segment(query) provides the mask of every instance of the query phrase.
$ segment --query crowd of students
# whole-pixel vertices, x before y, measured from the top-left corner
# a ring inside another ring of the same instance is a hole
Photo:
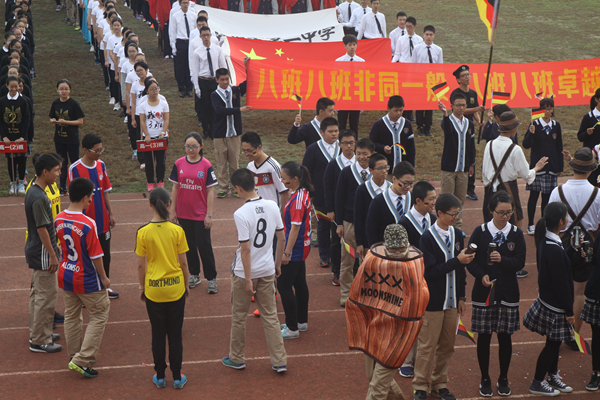
[[[138,230],[136,243],[140,289],[151,323],[156,387],[166,387],[166,336],[169,340],[169,359],[175,388],[183,388],[188,378],[181,373],[183,324],[186,292],[201,284],[201,259],[209,295],[218,293],[217,274],[210,233],[215,199],[231,194],[246,201],[234,214],[239,244],[232,270],[232,321],[230,351],[221,363],[235,369],[244,369],[245,323],[252,296],[256,302],[268,342],[272,368],[279,373],[288,370],[283,340],[297,339],[308,330],[309,287],[306,282],[306,260],[314,243],[318,246],[320,268],[331,268],[333,286],[340,286],[340,306],[345,307],[358,263],[373,245],[383,241],[387,225],[404,225],[411,244],[423,253],[430,298],[423,327],[399,374],[413,378],[414,399],[427,399],[427,391],[443,400],[456,398],[447,388],[449,362],[453,354],[457,315],[466,312],[466,271],[474,276],[472,330],[478,334],[477,355],[481,372],[480,395],[493,395],[489,372],[491,335],[498,334],[500,373],[496,386],[500,395],[511,394],[508,378],[512,334],[520,328],[518,278],[526,277],[524,236],[519,224],[523,218],[516,178],[526,179],[529,193],[527,234],[535,235],[539,296],[524,316],[523,326],[546,337],[530,389],[531,393],[551,396],[574,390],[563,382],[557,367],[559,345],[563,340],[573,347],[573,331],[579,332],[584,321],[592,326],[593,375],[586,389],[597,390],[600,385],[600,309],[600,270],[595,233],[600,225],[600,200],[596,182],[600,139],[600,88],[591,99],[591,111],[583,117],[578,136],[585,146],[572,154],[563,150],[560,124],[554,120],[553,98],[539,101],[547,114],[529,124],[522,146],[532,149],[529,163],[515,141],[520,122],[509,106],[495,106],[488,115],[482,173],[485,190],[482,225],[476,228],[466,246],[461,228],[464,199],[475,194],[468,184],[475,171],[474,129],[482,110],[470,88],[469,66],[461,65],[454,74],[460,86],[451,94],[451,110],[440,102],[444,143],[441,161],[441,196],[428,181],[416,181],[414,133],[410,114],[401,95],[390,96],[386,115],[374,122],[368,138],[343,127],[335,117],[335,101],[319,98],[314,119],[302,125],[301,115],[296,117],[287,137],[290,144],[306,143],[302,164],[290,160],[282,165],[264,152],[259,133],[243,132],[241,100],[247,84],[232,86],[218,44],[211,35],[206,12],[196,18],[197,39],[190,31],[187,0],[180,0],[170,20],[180,96],[189,96],[193,85],[205,137],[191,132],[183,141],[186,154],[174,163],[169,179],[174,185],[170,195],[164,188],[165,150],[137,153],[136,140],[168,139],[169,107],[147,65],[136,35],[124,26],[111,0],[88,4],[93,50],[103,73],[111,104],[126,116],[134,156],[145,170],[153,215],[152,221]],[[30,351],[52,353],[62,350],[51,330],[58,286],[65,292],[65,333],[71,368],[91,378],[99,373],[93,369],[112,299],[120,296],[110,288],[110,242],[116,219],[110,203],[108,168],[100,159],[104,149],[101,137],[90,132],[79,141],[79,130],[85,116],[78,102],[71,98],[71,84],[63,78],[57,84],[58,99],[51,104],[50,121],[55,127],[55,152],[34,158],[35,178],[24,197],[28,229],[26,256],[33,273],[30,303]],[[3,141],[33,141],[31,90],[24,73],[34,71],[23,44],[6,37],[4,44],[17,50],[2,65],[16,64],[19,68],[7,68],[5,96],[0,99],[0,113],[18,106],[23,110],[20,122],[0,121]],[[412,62],[442,62],[442,50],[432,44],[435,28],[426,26],[423,44],[405,46],[404,30],[411,39],[417,20],[399,12],[394,58],[402,59],[409,50]],[[361,6],[340,4],[340,17],[363,13],[357,36],[386,32],[378,17],[378,0],[371,1],[371,11]],[[8,155],[11,192],[25,193],[26,155]],[[417,136],[431,136],[431,111],[416,111]],[[13,31],[24,24],[32,29],[28,3],[18,0]],[[344,37],[345,55],[338,61],[354,61],[359,41],[351,32]],[[202,153],[205,139],[214,139],[216,170]],[[57,191],[69,194],[70,207],[58,215],[55,201]],[[565,158],[575,173],[574,178],[558,186]],[[92,319],[85,338],[81,337],[81,303]],[[275,293],[280,295],[285,314],[285,324],[278,324]],[[542,219],[533,225],[540,191],[542,195]],[[247,168],[239,168],[240,149],[249,162]],[[355,249],[358,257],[350,256],[343,243]],[[351,127],[359,122],[347,111]],[[84,155],[79,159],[79,142]]]

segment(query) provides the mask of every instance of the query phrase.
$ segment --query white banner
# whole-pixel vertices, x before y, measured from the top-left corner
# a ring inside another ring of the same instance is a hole
[[[298,42],[324,42],[341,41],[344,35],[343,25],[338,22],[335,8],[303,13],[279,15],[261,15],[235,12],[201,6],[196,6],[197,10],[205,8],[209,14],[209,26],[213,34],[220,40],[224,36],[230,36],[275,41]]]

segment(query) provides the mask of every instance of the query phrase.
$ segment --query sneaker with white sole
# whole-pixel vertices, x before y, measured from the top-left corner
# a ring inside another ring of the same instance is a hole
[[[118,299],[119,297],[119,293],[109,288],[110,289],[107,289],[109,299]]]
[[[121,105],[118,103],[116,103],[113,108],[113,111],[117,111],[121,110]]]
[[[491,380],[490,378],[483,378],[479,386],[479,391],[480,395],[486,397],[490,397],[493,395],[493,391],[492,387]]]
[[[208,294],[216,294],[218,291],[217,283],[216,279],[214,279],[208,281],[208,288],[207,290]]]
[[[94,46],[91,46],[90,48],[90,52],[95,52]]]
[[[43,353],[53,353],[60,352],[64,346],[52,342],[47,344],[41,345],[30,344],[30,351],[34,352]]]
[[[409,366],[401,366],[399,369],[399,374],[403,377],[407,378],[411,378],[414,377],[414,372],[413,367]]]
[[[529,390],[531,394],[541,395],[551,397],[559,396],[560,392],[552,387],[544,380],[540,381],[533,379],[532,383],[530,386]]]
[[[299,338],[299,331],[294,331],[290,330],[287,326],[281,330],[282,334],[284,340],[292,339],[296,339]]]
[[[19,181],[18,183],[17,190],[18,194],[23,195],[25,195],[26,192],[25,187],[24,181]]]
[[[518,278],[526,278],[528,276],[528,272],[527,271],[523,269],[516,272],[517,279]]]
[[[17,190],[17,186],[18,186],[16,182],[10,182],[10,187],[9,194],[12,195],[16,194]]]
[[[302,332],[306,332],[308,329],[308,324],[306,323],[298,323],[298,331]],[[281,324],[280,327],[282,330],[288,327],[287,326],[286,324],[285,324]]]
[[[593,372],[590,381],[586,387],[586,390],[591,391],[596,391],[599,389],[600,385],[600,374],[597,372]]]
[[[113,97],[111,97],[109,101],[109,105],[111,105],[115,104],[115,98]]]
[[[94,378],[98,376],[98,372],[91,367],[84,368],[80,366],[77,365],[71,361],[70,361],[68,365],[69,369],[78,372],[82,374],[88,378]]]
[[[201,281],[201,279],[199,275],[190,275],[188,282],[189,288],[192,288],[198,285],[200,285]]]
[[[533,225],[529,225],[527,229],[527,234],[529,235],[533,235],[531,236],[535,235],[535,226]]]
[[[498,394],[501,396],[508,396],[512,393],[509,386],[509,382],[507,378],[502,378],[501,376],[498,380],[497,385]]]
[[[245,363],[236,363],[232,361],[229,357],[224,357],[222,360],[222,364],[226,366],[231,368],[240,370],[245,368]]]
[[[559,374],[560,370],[555,373],[551,374],[549,373],[546,380],[549,385],[553,388],[563,393],[569,393],[573,392],[573,388],[565,384],[562,380]]]
[[[287,371],[287,367],[285,365],[283,366],[272,366],[272,369],[277,372],[280,373],[286,372]]]

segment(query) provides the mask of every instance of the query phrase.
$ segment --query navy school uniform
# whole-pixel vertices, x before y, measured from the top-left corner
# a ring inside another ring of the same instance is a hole
[[[355,238],[357,246],[368,247],[368,240],[366,230],[367,220],[369,208],[372,201],[376,196],[376,195],[371,186],[372,177],[356,189],[354,200],[354,210],[353,214],[355,233]],[[390,185],[389,181],[385,180],[384,183],[384,191],[388,189]]]
[[[400,215],[396,208],[396,204],[392,204],[392,201],[389,196],[389,189],[374,198],[369,206],[369,210],[367,216],[366,226],[368,247],[370,247],[374,244],[383,241],[384,232],[386,227],[391,224],[397,224],[404,214]],[[404,212],[408,211],[412,205],[412,199],[411,192],[408,192],[404,197],[404,203],[403,208]]]
[[[211,95],[212,104],[215,111],[215,119],[213,125],[213,132],[214,138],[223,138],[231,136],[242,135],[242,121],[240,109],[241,107],[241,97],[245,95],[246,91],[246,80],[238,86],[230,86],[231,92],[231,99],[227,100],[217,88]]]
[[[594,243],[594,258],[595,266],[587,282],[584,293],[586,300],[581,315],[581,319],[586,322],[595,327],[600,327],[600,235],[598,235]]]
[[[488,122],[484,125],[481,137],[487,142],[491,140],[496,139],[500,134],[498,124],[495,122]],[[515,134],[511,139],[517,146],[518,144],[518,134],[516,131]]]
[[[293,144],[297,144],[304,141],[306,148],[307,148],[312,144],[317,142],[322,139],[320,132],[320,128],[313,119],[311,122],[306,123],[299,127],[293,125],[288,134],[288,143]]]
[[[401,218],[399,222],[406,230],[408,235],[409,243],[415,247],[419,248],[420,240],[424,232],[428,229],[436,222],[437,218],[433,213],[429,213],[429,222],[425,228],[414,217],[410,211]]]
[[[589,148],[593,150],[594,146],[600,143],[600,125],[596,125],[600,122],[600,116],[598,116],[596,109],[596,115],[593,110],[583,116],[577,136],[580,142],[582,142],[584,146]],[[587,134],[587,128],[595,128],[591,136]]]
[[[564,164],[562,132],[560,124],[552,119],[546,127],[542,126],[541,117],[533,122],[535,129],[535,134],[530,133],[528,129],[522,143],[523,148],[527,149],[531,149],[530,158],[530,168],[533,169],[538,161],[543,157],[548,157],[548,164],[540,171],[536,174],[541,175],[549,173],[554,175],[563,171]]]
[[[344,167],[342,159],[341,160],[342,155],[340,154],[339,156],[329,162],[326,167],[323,179],[324,190],[325,200],[325,213],[333,212],[335,211],[336,193],[336,188],[339,176]]]
[[[415,166],[415,159],[416,151],[414,141],[414,135],[411,123],[402,117],[399,120],[396,129],[387,114],[373,123],[369,136],[370,140],[374,142],[376,151],[385,156],[388,160],[388,164],[392,167],[402,161],[408,161],[411,165]],[[389,146],[393,149],[390,154],[385,153],[384,146]],[[398,143],[404,147],[406,154],[402,154],[402,149],[394,144]]]
[[[344,221],[354,224],[354,207],[357,188],[363,183],[363,181],[360,175],[358,163],[355,163],[350,166],[344,168],[340,173],[337,183],[336,191],[335,214],[336,224],[342,225]],[[371,178],[371,174],[368,174],[366,179],[367,181]]]
[[[429,289],[430,297],[426,311],[434,312],[458,307],[459,298],[465,298],[466,276],[465,269],[456,256],[461,252],[464,247],[463,233],[460,229],[450,226],[450,242],[453,244],[451,250],[446,247],[445,240],[440,237],[437,232],[435,226],[431,226],[428,230],[424,232],[421,238],[419,248],[423,254],[425,267],[424,275]]]
[[[441,170],[448,172],[468,172],[470,166],[474,165],[475,160],[474,126],[472,122],[464,117],[465,123],[463,130],[459,133],[459,126],[453,121],[455,117],[451,115],[442,119],[442,128],[445,136],[441,164]]]

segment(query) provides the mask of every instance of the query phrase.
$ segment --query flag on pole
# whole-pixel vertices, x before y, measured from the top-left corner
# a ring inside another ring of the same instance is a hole
[[[543,108],[540,108],[532,109],[531,113],[532,115],[532,121],[545,116],[545,108],[541,107]]]
[[[458,335],[463,336],[469,339],[475,343],[476,343],[473,332],[468,331],[464,324],[462,322],[459,315],[456,333]]]
[[[441,99],[449,90],[450,89],[446,81],[432,87],[431,89],[434,93],[439,101],[441,101]]]
[[[491,44],[495,43],[494,42],[495,32],[497,24],[499,6],[500,0],[476,0],[476,2],[479,12],[480,17],[482,21],[486,26],[488,30],[488,39]]]
[[[315,210],[317,218],[320,219],[328,221],[332,222],[331,221],[331,219],[324,213],[320,211],[316,210]]]
[[[573,328],[572,330],[575,341],[576,342],[580,352],[590,355],[592,354],[591,351],[589,344],[585,341],[585,339],[580,336]]]
[[[493,303],[495,302],[495,287],[494,282],[495,284],[496,279],[495,279],[490,282],[491,284],[489,293],[485,303],[485,306],[489,306]]]
[[[504,92],[497,92],[493,91],[492,94],[492,98],[491,103],[494,104],[506,104],[510,99],[510,93]]]
[[[535,96],[538,100],[542,100],[543,98],[543,92],[540,92],[535,95]]]
[[[344,241],[344,246],[346,250],[352,257],[357,258],[359,258],[358,257],[354,248],[353,248],[348,244],[345,242]]]
[[[295,93],[293,93],[293,94],[289,96],[290,100],[294,100],[297,101],[299,109],[300,108],[302,108],[302,97],[301,97]]]
[[[404,146],[400,145],[402,144],[396,143],[394,145],[400,148],[402,152],[403,155],[406,155],[407,154],[405,149]]]

